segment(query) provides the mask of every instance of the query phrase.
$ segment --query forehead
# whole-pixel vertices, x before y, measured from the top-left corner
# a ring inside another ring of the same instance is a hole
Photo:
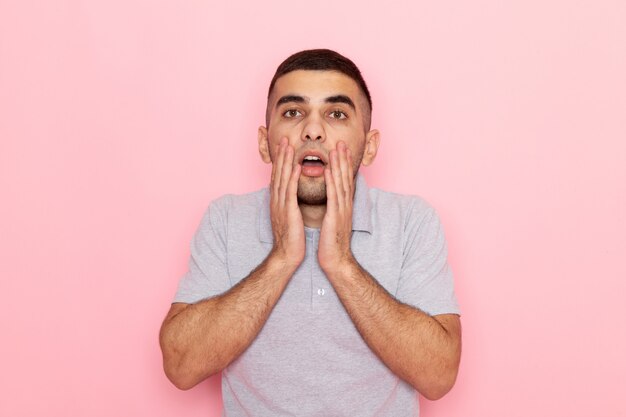
[[[345,95],[351,98],[355,103],[360,97],[360,91],[356,82],[345,74],[337,71],[303,70],[297,70],[288,73],[278,78],[274,86],[270,99],[272,104],[282,96],[290,94],[304,96],[310,99],[311,102],[322,100],[327,97],[338,95]]]

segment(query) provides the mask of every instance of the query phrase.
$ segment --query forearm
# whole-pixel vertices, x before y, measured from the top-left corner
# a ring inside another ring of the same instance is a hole
[[[372,351],[396,374],[416,388],[421,394],[430,399],[441,398],[452,386],[456,378],[460,357],[460,327],[454,324],[459,322],[455,316],[452,325],[445,326],[433,317],[415,308],[399,302],[377,283],[375,279],[353,259],[341,268],[327,274],[343,304],[358,330]]]
[[[272,252],[251,274],[225,293],[186,307],[168,316],[162,326],[160,337],[166,375],[180,389],[189,389],[209,376],[222,370],[242,353],[252,342],[263,326],[297,266],[284,262]]]

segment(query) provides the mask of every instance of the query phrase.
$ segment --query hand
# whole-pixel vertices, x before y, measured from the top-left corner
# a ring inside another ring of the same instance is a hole
[[[276,159],[273,163],[270,190],[270,215],[274,241],[272,253],[288,264],[296,267],[303,261],[305,254],[305,247],[304,224],[297,200],[297,191],[301,168],[300,164],[294,164],[294,148],[288,144],[287,138],[283,138],[280,142],[276,154]]]
[[[341,268],[343,263],[353,261],[353,257],[350,245],[352,230],[352,215],[354,191],[354,177],[351,153],[343,141],[338,141],[337,149],[330,152],[330,169],[326,167],[324,174],[327,196],[327,209],[322,224],[318,249],[318,258],[321,268],[329,275]]]

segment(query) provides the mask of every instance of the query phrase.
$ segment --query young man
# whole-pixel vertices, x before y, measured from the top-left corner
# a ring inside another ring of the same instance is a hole
[[[358,169],[374,162],[379,144],[379,131],[370,129],[371,97],[359,70],[350,60],[330,50],[308,50],[292,55],[279,66],[269,88],[265,127],[259,127],[258,140],[262,160],[273,165],[269,188],[241,196],[227,195],[211,203],[192,242],[189,270],[180,283],[174,302],[163,324],[160,337],[166,375],[179,388],[188,389],[221,370],[225,416],[417,416],[419,412],[416,390],[429,399],[438,399],[450,390],[456,380],[461,348],[461,329],[443,233],[436,212],[418,197],[400,195],[368,188]]]

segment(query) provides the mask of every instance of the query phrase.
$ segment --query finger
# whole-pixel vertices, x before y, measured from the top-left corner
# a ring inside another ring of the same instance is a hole
[[[285,154],[282,167],[280,183],[279,190],[279,201],[283,204],[286,200],[286,194],[290,179],[293,168],[294,150],[292,146],[287,145],[285,150]]]
[[[301,172],[301,164],[296,164],[293,169],[290,176],[288,186],[286,193],[286,204],[289,205],[297,204],[297,193],[298,183]]]
[[[348,168],[348,174],[347,172],[349,187],[350,185],[348,196],[348,197],[352,203],[353,200],[355,191],[355,179],[353,167],[353,163],[351,150],[348,148],[346,151],[346,156]]]
[[[270,183],[270,188],[273,188],[274,180],[275,182],[276,168],[276,162],[278,161],[274,160],[272,162],[271,176]],[[277,151],[276,158],[273,159],[275,159],[278,157],[278,153]]]
[[[340,163],[337,149],[330,152],[331,166],[331,170],[332,176],[334,183],[335,193],[337,197],[337,203],[339,208],[343,208],[345,201],[344,196],[345,194],[343,184]]]
[[[278,198],[278,193],[280,182],[281,176],[284,157],[285,142],[282,138],[278,146],[276,162],[273,164],[273,168],[272,189],[274,194],[274,198]]]
[[[351,153],[350,149],[347,149],[347,155],[349,170],[349,179],[350,177],[351,181],[354,181],[354,168],[353,164],[352,151]]]
[[[351,179],[349,175],[349,165],[347,157],[347,147],[343,141],[340,141],[338,145],[339,153],[340,173],[341,173],[343,189],[345,194],[345,197],[349,199],[351,195]]]
[[[324,176],[326,188],[327,200],[327,210],[335,211],[337,210],[337,200],[336,189],[332,172],[332,167],[330,170],[327,166],[324,170]],[[329,212],[327,211],[327,215]]]

